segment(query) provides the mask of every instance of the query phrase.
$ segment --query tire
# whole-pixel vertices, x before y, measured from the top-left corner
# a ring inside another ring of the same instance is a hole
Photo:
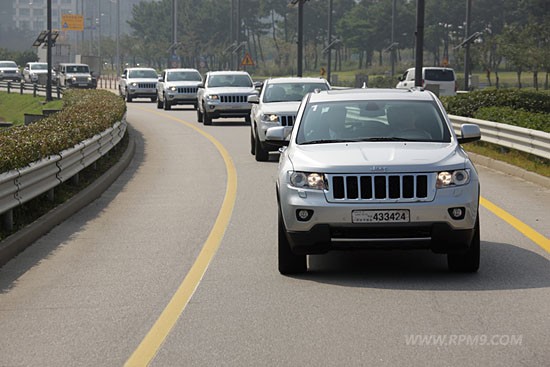
[[[252,155],[255,155],[255,141],[253,132],[253,128],[251,126],[250,135],[250,141],[251,151],[250,151]]]
[[[153,103],[157,101],[157,97],[151,97],[151,102],[153,102]]]
[[[169,111],[167,110],[171,110],[171,105],[169,101],[165,99],[164,104],[164,110]]]
[[[269,152],[262,147],[257,131],[256,131],[254,143],[255,145],[254,151],[255,149],[255,157],[256,161],[268,161],[269,159]]]
[[[158,109],[162,109],[164,106],[164,105],[163,101],[159,98],[157,98],[157,107]]]
[[[278,269],[281,274],[286,275],[303,273],[307,272],[307,255],[297,255],[292,252],[286,233],[286,230],[280,209],[279,207],[278,220]]]
[[[198,107],[196,108],[197,114],[197,121],[200,123],[204,122],[203,121],[203,115],[199,108]]]
[[[252,116],[248,115],[246,116],[245,117],[245,122],[250,124],[251,122],[251,117]]]
[[[479,216],[476,221],[474,234],[469,247],[466,251],[447,254],[448,270],[455,272],[470,273],[477,272],[479,268],[480,258],[480,233]]]
[[[132,102],[132,98],[126,89],[126,102]]]
[[[204,112],[203,117],[203,121],[204,125],[212,125],[212,119],[210,115],[206,112]]]

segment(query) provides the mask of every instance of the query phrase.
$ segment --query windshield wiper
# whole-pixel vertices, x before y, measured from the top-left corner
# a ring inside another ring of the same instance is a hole
[[[356,142],[356,140],[352,140],[334,139],[319,139],[321,140],[317,140],[307,141],[301,144],[304,144],[302,145],[316,144],[335,143],[341,143]]]
[[[416,141],[416,139],[410,139],[395,137],[370,137],[372,138],[367,138],[359,139],[358,141],[401,141]]]

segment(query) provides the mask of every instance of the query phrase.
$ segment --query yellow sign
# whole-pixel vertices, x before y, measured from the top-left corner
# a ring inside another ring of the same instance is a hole
[[[247,52],[246,52],[244,57],[242,61],[241,60],[241,65],[244,66],[254,66],[254,63],[249,53]]]
[[[82,15],[74,14],[62,14],[62,19],[61,30],[65,31],[69,30],[82,31],[84,30],[84,19]]]

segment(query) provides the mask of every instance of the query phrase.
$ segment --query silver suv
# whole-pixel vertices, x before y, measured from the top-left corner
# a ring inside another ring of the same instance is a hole
[[[292,128],[298,108],[305,94],[318,90],[326,90],[330,89],[330,85],[325,79],[315,78],[287,77],[289,78],[278,78],[268,79],[264,82],[259,96],[253,95],[248,98],[248,102],[252,103],[251,116],[251,151],[257,161],[268,161],[270,151],[277,151],[279,147],[276,145],[270,145],[265,142],[265,134],[268,128],[276,126],[284,126],[289,134]]]
[[[124,70],[119,80],[119,93],[127,102],[131,102],[135,98],[149,98],[153,102],[157,102],[157,84],[159,77],[155,69],[151,68],[143,68],[138,67],[134,68],[128,68]]]
[[[289,141],[284,127],[274,127],[267,130],[267,138],[269,142],[287,146],[281,154],[276,182],[279,213],[278,250],[279,271],[283,274],[306,272],[306,255],[322,253],[332,250],[369,249],[430,249],[436,253],[447,254],[448,266],[452,271],[475,272],[479,266],[480,238],[479,215],[479,183],[476,169],[460,144],[481,139],[478,125],[462,124],[460,136],[455,135],[450,121],[439,99],[430,91],[386,89],[351,89],[324,91],[307,95],[301,105]]]
[[[20,73],[18,65],[13,61],[5,60],[7,61],[0,61],[0,81],[4,80],[17,81],[21,81],[21,73]]]
[[[192,104],[195,110],[197,107],[197,97],[198,85],[202,83],[202,77],[197,69],[191,69],[171,68],[163,70],[163,71],[157,84],[157,108],[163,108],[166,110],[170,110],[172,105],[179,105]]]
[[[251,106],[248,101],[248,97],[257,93],[252,79],[248,73],[244,71],[215,71],[206,73],[204,85],[199,85],[198,95],[197,118],[199,122],[204,122],[204,125],[212,125],[212,119],[221,118],[245,118],[246,122],[250,123],[250,114]]]
[[[71,88],[94,88],[97,86],[95,83],[90,71],[89,65],[85,64],[71,63],[60,63],[57,68],[57,82],[58,86],[62,87]]]

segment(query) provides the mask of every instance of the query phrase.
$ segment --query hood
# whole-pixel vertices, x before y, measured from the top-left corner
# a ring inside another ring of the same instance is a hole
[[[207,88],[207,93],[210,94],[257,94],[257,91],[252,87],[217,87],[215,88]]]
[[[300,102],[275,102],[271,103],[265,103],[261,104],[261,112],[265,114],[281,114],[294,115],[296,114],[300,104]]]
[[[455,143],[378,142],[367,142],[363,143],[347,143],[304,145],[293,145],[289,152],[289,158],[293,161],[294,169],[302,171],[317,171],[331,173],[352,173],[359,172],[363,173],[376,172],[380,173],[387,172],[427,172],[432,171],[434,167],[452,169],[464,168],[467,157],[460,147]]]
[[[130,78],[132,79],[128,79],[127,82],[128,84],[133,83],[155,83],[155,85],[158,81],[158,79],[156,78]]]
[[[6,72],[4,71],[13,72],[19,72],[19,69],[15,67],[0,67],[0,70]]]

